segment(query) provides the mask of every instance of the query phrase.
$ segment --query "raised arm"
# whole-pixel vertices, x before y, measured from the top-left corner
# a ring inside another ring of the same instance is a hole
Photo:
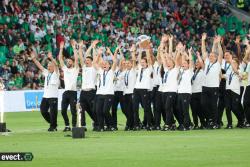
[[[48,57],[52,63],[53,63],[55,68],[55,71],[58,75],[59,71],[59,70],[57,62],[53,57],[51,52],[48,52]]]
[[[79,58],[81,67],[85,66],[84,65],[83,52],[83,43],[82,39],[79,43]]]
[[[74,64],[75,68],[79,68],[78,57],[78,52],[76,48],[77,43],[76,42],[75,40],[71,40],[71,45],[73,49],[74,55]]]
[[[169,54],[172,58],[173,54],[173,35],[170,35],[169,38]]]
[[[221,65],[223,58],[223,51],[221,43],[221,38],[219,35],[217,38],[218,54],[218,61]]]
[[[133,44],[130,50],[132,59],[133,64],[132,62],[133,69],[137,68],[136,67],[136,46]]]
[[[113,63],[111,69],[113,71],[115,71],[117,66],[117,53],[119,49],[118,47],[113,55],[110,49],[111,48],[107,48],[108,55],[109,54],[110,54],[112,58]]]
[[[100,68],[100,65],[99,64],[100,58],[102,54],[102,48],[99,48],[97,53],[98,54],[94,55],[93,60],[93,67],[97,70],[101,69]]]
[[[238,67],[237,67],[235,63],[233,63],[233,58],[231,54],[229,60],[229,61],[231,65],[234,72],[238,75],[239,75]]]
[[[203,60],[206,60],[207,58],[206,45],[206,41],[207,35],[208,34],[204,33],[202,35],[202,46],[201,47]]]
[[[194,65],[192,54],[192,47],[188,49],[189,63],[189,69],[192,69]]]
[[[237,47],[237,56],[239,61],[242,62],[241,50],[240,41],[240,36],[237,36],[235,42],[235,43]]]
[[[206,68],[205,67],[203,60],[201,57],[200,52],[197,51],[196,54],[198,60],[201,65],[202,69]]]
[[[86,56],[91,56],[91,50],[96,48],[96,46],[99,42],[99,40],[94,40],[91,44],[89,48],[88,48],[86,52]]]
[[[245,64],[249,64],[248,63],[250,60],[250,45],[248,44],[246,49],[245,54],[243,61]]]
[[[64,42],[61,42],[60,44],[59,57],[59,62],[62,69],[64,66],[65,66],[63,54]]]
[[[38,68],[39,70],[44,71],[45,68],[41,65],[41,64],[36,58],[36,53],[35,55],[34,51],[32,51],[30,56],[31,56],[32,61],[33,61]]]

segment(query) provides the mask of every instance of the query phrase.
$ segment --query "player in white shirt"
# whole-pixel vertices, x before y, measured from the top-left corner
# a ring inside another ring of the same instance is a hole
[[[203,129],[206,127],[205,114],[201,104],[201,98],[202,88],[204,80],[205,75],[204,74],[204,70],[202,69],[203,61],[201,57],[199,52],[196,52],[197,59],[195,64],[195,68],[193,72],[192,81],[191,79],[192,88],[192,92],[190,104],[191,108],[194,126],[193,130],[194,129]],[[199,128],[199,123],[198,118],[200,121],[200,126]]]
[[[177,114],[176,109],[176,100],[177,96],[178,84],[177,78],[179,71],[181,62],[180,57],[181,56],[180,49],[176,49],[175,57],[170,53],[169,55],[166,51],[162,53],[161,54],[161,59],[163,64],[164,70],[164,72],[161,79],[161,84],[159,89],[162,93],[162,97],[163,101],[162,101],[164,108],[164,109],[166,116],[166,122],[162,129],[163,131],[174,130],[176,129],[175,121],[174,116],[175,116],[179,123],[180,121],[179,117],[180,118]]]
[[[100,48],[98,50],[97,56],[94,57],[94,61],[93,64],[96,70],[97,70],[98,80],[97,91],[96,96],[96,108],[97,118],[99,126],[98,127],[98,131],[102,131],[107,130],[105,131],[111,131],[116,130],[112,127],[113,125],[112,118],[110,112],[109,112],[111,108],[113,102],[114,94],[114,75],[117,64],[117,57],[118,48],[113,55],[109,48],[107,48],[107,52],[112,58],[113,63],[111,67],[110,63],[107,61],[103,60],[101,56],[102,56],[103,50],[104,49]],[[104,127],[104,119],[107,126],[105,130]]]
[[[139,103],[143,106],[146,117],[146,123],[147,121],[146,129],[148,130],[152,130],[152,119],[151,110],[150,97],[148,91],[150,89],[150,85],[152,73],[153,72],[151,56],[150,49],[152,49],[150,45],[148,45],[147,48],[143,48],[147,51],[144,52],[139,51],[139,57],[138,61],[139,61],[137,73],[137,77],[134,89],[134,97],[133,101],[134,113],[134,130],[140,130],[140,125],[139,127],[140,122],[139,115]],[[146,52],[146,56],[142,58],[142,55]]]
[[[217,123],[219,129],[223,124],[222,118],[224,110],[225,110],[225,101],[226,85],[226,75],[232,71],[232,67],[229,61],[229,59],[230,51],[225,51],[224,55],[224,59],[222,60],[221,69],[221,77],[219,88],[218,112],[218,116]]]
[[[204,108],[206,115],[205,113],[208,128],[213,129],[214,129],[218,128],[217,124],[218,114],[218,105],[217,107],[218,100],[219,86],[220,82],[221,66],[223,56],[223,52],[220,41],[221,41],[221,37],[219,36],[214,37],[212,52],[208,54],[206,51],[206,44],[205,42],[206,38],[206,34],[202,34],[202,56],[205,63],[204,68],[203,67],[205,74],[204,85],[202,89],[202,102],[203,110]],[[218,55],[216,52],[215,54],[216,48],[218,51]]]
[[[124,103],[124,98],[123,93],[125,86],[124,79],[126,66],[126,62],[125,60],[121,49],[119,45],[118,48],[118,50],[121,58],[120,59],[119,65],[116,69],[115,71],[114,84],[114,97],[112,106],[112,110],[111,114],[113,121],[113,128],[116,130],[118,130],[117,123],[117,109],[119,102],[120,104],[121,110],[126,117],[127,120],[128,118],[128,116],[124,109],[125,104]]]
[[[244,74],[244,78],[247,79],[247,85],[245,91],[243,103],[244,105],[244,111],[246,116],[247,124],[246,122],[246,127],[250,127],[250,46],[248,43],[247,48],[245,54],[244,60],[243,60],[247,67],[244,68],[246,69]]]
[[[124,86],[125,84],[124,93],[124,105],[125,103],[124,108],[125,112],[127,115],[127,119],[126,124],[125,131],[132,130],[133,130],[134,126],[134,121],[133,102],[133,96],[134,88],[136,80],[136,69],[135,71],[136,63],[136,56],[135,58],[136,50],[135,45],[133,45],[131,49],[131,53],[132,57],[130,60],[126,60],[126,68],[124,78]]]
[[[77,112],[76,108],[77,100],[77,79],[79,71],[78,57],[78,53],[76,49],[76,42],[72,39],[71,44],[74,54],[74,58],[69,57],[65,60],[67,61],[67,65],[65,65],[64,61],[64,57],[63,53],[64,43],[60,43],[59,59],[60,65],[64,73],[64,76],[65,90],[62,96],[61,108],[61,112],[65,123],[65,127],[64,132],[69,131],[71,131],[69,120],[67,113],[68,106],[70,105],[70,107],[72,118],[72,127],[76,127],[77,119]]]
[[[193,74],[193,62],[192,53],[192,49],[191,47],[188,51],[188,55],[184,50],[182,53],[182,57],[181,68],[179,72],[177,80],[178,80],[178,91],[177,99],[178,111],[180,118],[179,126],[179,130],[190,130],[192,126],[190,117],[189,112],[189,107],[192,91],[192,86],[191,81]]]
[[[50,125],[48,131],[53,132],[53,131],[57,131],[57,122],[58,104],[58,97],[59,77],[59,71],[56,60],[54,60],[50,51],[48,54],[48,58],[50,61],[48,64],[48,68],[46,69],[42,66],[38,60],[36,60],[35,52],[31,52],[31,57],[36,66],[41,70],[44,77],[45,77],[44,88],[44,92],[40,107],[40,109],[41,113],[44,118]]]
[[[100,41],[96,40],[92,42],[92,43],[86,52],[85,59],[83,56],[83,41],[80,41],[79,46],[79,56],[80,62],[82,69],[82,84],[80,96],[80,104],[82,112],[81,113],[81,126],[82,126],[86,129],[86,121],[85,112],[87,112],[93,122],[93,131],[97,130],[97,118],[96,114],[94,110],[94,106],[96,93],[96,80],[97,72],[95,68],[93,66],[93,58],[90,53],[92,49],[94,53],[97,43]]]
[[[161,91],[162,85],[162,79],[164,75],[164,69],[161,58],[161,54],[164,54],[165,51],[170,53],[171,52],[172,54],[172,49],[173,37],[171,34],[170,36],[165,34],[162,37],[161,41],[161,45],[158,47],[157,54],[157,62],[155,63],[154,72],[154,84],[157,86],[153,88],[157,90],[155,90],[155,94],[154,101],[155,99],[154,106],[155,104],[154,111],[154,126],[155,130],[160,130],[161,128],[161,116],[163,121],[166,125],[166,114],[164,110],[165,105],[165,101],[163,99],[163,92]]]
[[[241,107],[240,88],[240,82],[241,78],[239,70],[239,63],[237,59],[233,59],[232,56],[231,54],[230,57],[229,61],[232,67],[232,71],[231,69],[227,75],[226,73],[226,91],[225,98],[226,114],[228,122],[226,129],[231,129],[233,128],[232,123],[232,116],[231,112],[233,112],[238,120],[238,127],[244,127],[244,119],[243,112],[240,107]]]

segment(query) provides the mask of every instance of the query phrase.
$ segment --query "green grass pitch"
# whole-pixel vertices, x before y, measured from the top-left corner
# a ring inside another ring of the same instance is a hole
[[[27,167],[48,167],[52,166],[63,167],[79,166],[88,167],[165,167],[174,167],[176,166],[185,167],[245,167],[250,166],[250,129],[216,130],[202,130],[181,132],[177,131],[171,132],[152,131],[148,132],[147,131],[125,132],[123,131],[125,119],[119,110],[118,121],[120,124],[119,131],[115,132],[91,132],[91,122],[88,117],[88,131],[85,139],[73,139],[64,135],[71,133],[63,133],[62,130],[64,128],[62,117],[59,112],[58,117],[59,126],[58,132],[52,133],[47,132],[48,126],[42,118],[39,112],[35,112],[11,113],[6,114],[7,127],[14,132],[7,135],[0,134],[0,152],[32,152],[34,156],[33,162],[6,162],[0,161],[0,167],[24,166]]]

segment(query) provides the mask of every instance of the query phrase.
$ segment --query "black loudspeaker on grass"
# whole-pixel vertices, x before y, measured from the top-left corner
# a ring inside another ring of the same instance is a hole
[[[77,139],[84,138],[85,138],[85,131],[84,127],[73,127],[72,130],[72,138],[76,139],[79,138]]]
[[[85,128],[83,127],[81,127],[81,108],[79,102],[76,107],[78,111],[78,127],[73,127],[72,130],[72,138],[75,139],[81,139],[85,138]]]
[[[0,132],[6,132],[7,131],[6,127],[6,123],[0,123]]]

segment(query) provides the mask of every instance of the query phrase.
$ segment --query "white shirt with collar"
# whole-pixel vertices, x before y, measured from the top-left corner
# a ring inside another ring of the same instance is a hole
[[[157,61],[156,63],[155,61],[154,66],[153,81],[153,86],[155,87],[160,85],[160,77],[161,79],[160,73],[161,69],[161,65],[159,65]]]
[[[77,91],[77,79],[79,71],[79,68],[74,67],[72,68],[67,68],[65,65],[62,69],[64,73],[64,77],[65,89],[66,91],[70,90],[71,91]]]
[[[178,88],[178,93],[185,93],[192,94],[192,87],[191,80],[193,76],[193,69],[188,69],[186,70],[182,69],[180,70],[180,74],[179,78],[180,76],[178,83],[179,81]]]
[[[192,93],[201,93],[202,91],[202,86],[204,85],[204,81],[205,77],[204,70],[202,69],[201,68],[198,72],[197,69],[194,73],[191,81],[192,85]]]
[[[214,88],[215,87],[219,87],[220,81],[221,65],[217,60],[215,63],[210,63],[209,59],[207,58],[205,62],[205,71],[204,69],[205,77],[204,86],[206,87],[210,87]]]
[[[58,89],[60,81],[59,80],[59,72],[55,72],[51,73],[46,69],[44,69],[42,73],[45,78],[44,87],[44,92],[43,97],[46,98],[58,98]]]
[[[95,89],[96,83],[97,72],[95,68],[92,65],[91,67],[83,66],[82,69],[82,90],[88,90]]]
[[[174,68],[170,70],[169,70],[166,68],[164,68],[164,72],[165,72],[162,79],[163,80],[161,85],[159,91],[166,92],[177,92],[178,88],[178,83],[177,79],[179,71],[179,68],[175,68],[177,67]]]
[[[139,64],[139,67],[137,71],[137,77],[135,85],[135,89],[145,89],[149,90],[152,89],[151,84],[152,80],[151,80],[152,78],[151,77],[153,70],[152,66],[150,66],[146,68],[143,69]]]
[[[227,74],[226,81],[226,90],[231,90],[237,94],[240,95],[240,85],[241,87],[240,77],[233,71],[232,70],[228,76]]]
[[[125,87],[124,92],[125,96],[127,94],[133,94],[134,90],[134,88],[136,81],[137,77],[136,79],[136,70],[132,68],[131,70],[127,70],[125,71],[124,80]]]
[[[124,81],[125,71],[121,71],[120,69],[116,69],[115,73],[114,82],[114,91],[124,91],[125,85]]]
[[[99,82],[98,80],[97,90],[96,94],[99,95],[114,95],[114,71],[110,69],[111,70],[106,71],[102,69],[99,69],[97,72],[98,76],[99,80],[98,78]]]

